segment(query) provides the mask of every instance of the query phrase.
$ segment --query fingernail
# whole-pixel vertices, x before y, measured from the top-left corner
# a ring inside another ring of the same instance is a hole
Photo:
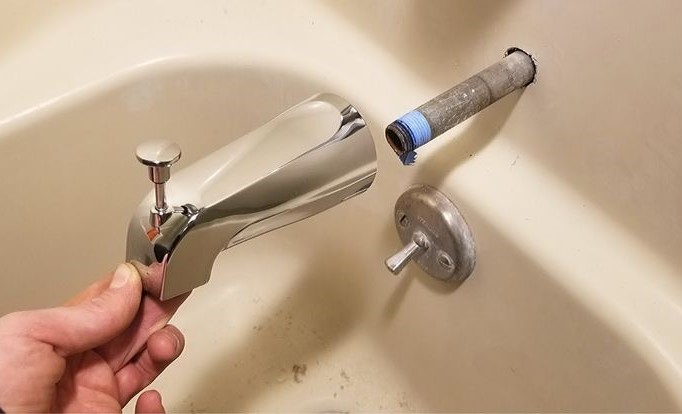
[[[117,289],[122,287],[126,285],[130,278],[131,272],[129,267],[125,264],[119,264],[110,283],[109,288],[113,289]]]

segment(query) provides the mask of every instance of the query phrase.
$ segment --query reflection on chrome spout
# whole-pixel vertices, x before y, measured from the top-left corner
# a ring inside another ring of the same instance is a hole
[[[190,291],[208,281],[214,261],[220,251],[269,231],[314,215],[366,190],[373,182],[376,172],[376,156],[373,140],[363,118],[354,107],[335,95],[323,94],[314,97],[287,111],[268,123],[175,174],[165,185],[165,196],[172,211],[159,220],[154,209],[159,202],[158,194],[150,193],[141,203],[129,226],[127,244],[127,260],[134,260],[146,265],[161,263],[165,265],[161,299],[165,300]]]

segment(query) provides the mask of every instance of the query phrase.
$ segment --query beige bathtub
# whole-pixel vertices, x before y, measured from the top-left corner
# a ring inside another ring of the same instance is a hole
[[[132,211],[149,188],[144,169],[134,161],[134,146],[151,136],[174,140],[184,147],[180,169],[318,91],[342,94],[368,118],[378,148],[379,172],[374,186],[365,194],[320,215],[237,246],[218,256],[210,283],[197,290],[173,320],[187,335],[186,353],[155,382],[170,411],[677,411],[682,409],[682,185],[682,98],[680,2],[427,1],[323,1],[81,2],[6,1],[0,4],[0,172],[2,235],[0,259],[3,268],[0,312],[57,304],[123,260],[126,229]],[[414,168],[403,167],[383,140],[383,128],[396,117],[500,58],[509,46],[519,46],[537,56],[539,81],[522,93],[513,94],[423,149]],[[382,260],[400,247],[391,219],[394,201],[412,182],[437,186],[459,205],[477,241],[478,263],[473,276],[457,289],[434,281],[412,264],[398,278],[386,272]]]

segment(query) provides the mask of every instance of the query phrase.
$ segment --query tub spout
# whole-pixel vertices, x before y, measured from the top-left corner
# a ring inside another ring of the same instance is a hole
[[[337,96],[322,93],[290,109],[264,125],[171,176],[169,159],[176,160],[180,154],[168,156],[168,145],[164,145],[156,152],[147,145],[138,150],[138,159],[150,168],[150,176],[156,187],[140,204],[129,225],[127,241],[127,260],[149,265],[161,262],[164,274],[160,299],[165,300],[180,295],[208,282],[213,264],[218,253],[244,241],[319,213],[364,191],[372,184],[376,173],[376,155],[373,140],[363,118],[355,108]],[[153,168],[164,168],[163,184],[153,172]],[[152,158],[161,153],[161,161]]]

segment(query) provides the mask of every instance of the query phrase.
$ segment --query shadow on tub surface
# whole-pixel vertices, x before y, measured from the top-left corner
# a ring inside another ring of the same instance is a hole
[[[263,239],[258,246],[244,244],[244,249],[276,249],[284,239],[291,242],[279,254],[307,254],[306,267],[271,310],[237,346],[223,349],[187,392],[187,398],[172,409],[186,411],[234,412],[260,408],[260,401],[273,393],[285,403],[301,397],[316,399],[322,387],[314,371],[349,362],[336,351],[350,335],[360,333],[366,336],[373,349],[350,356],[360,365],[378,351],[406,387],[393,391],[404,396],[400,404],[388,408],[381,396],[382,377],[370,369],[365,372],[363,396],[371,396],[354,410],[505,412],[595,411],[599,412],[678,411],[676,401],[642,355],[558,284],[548,273],[465,204],[459,203],[477,237],[479,260],[475,273],[455,291],[422,273],[410,264],[404,277],[397,280],[382,268],[381,259],[391,251],[393,223],[385,218],[368,217],[379,226],[376,237],[384,243],[369,242],[362,246],[347,242],[346,235],[369,225],[365,223],[350,224],[336,241],[326,236],[334,225],[325,221],[332,217],[345,223],[346,214],[352,215],[352,208],[283,230],[275,237]],[[281,387],[281,381],[296,382],[296,364],[308,364],[308,375],[294,388]],[[277,255],[271,263],[257,268],[271,270],[271,274],[257,274],[253,277],[277,277]],[[282,406],[281,411],[293,411],[301,407]],[[366,262],[376,255],[379,266]]]
[[[342,266],[327,266],[328,255],[318,256],[312,253],[303,274],[295,275],[295,281],[286,291],[285,295],[276,295],[275,303],[246,303],[251,308],[264,305],[270,312],[259,318],[248,318],[250,326],[245,338],[239,338],[235,345],[214,344],[222,350],[215,355],[209,369],[197,376],[197,380],[186,390],[181,391],[187,396],[183,399],[177,399],[178,405],[169,408],[174,411],[213,412],[244,412],[259,407],[264,395],[286,387],[287,383],[298,388],[312,386],[312,380],[322,369],[320,363],[329,359],[335,347],[344,340],[358,324],[364,313],[365,305],[358,287],[349,275],[360,271],[359,267],[346,263]],[[253,248],[257,250],[269,245],[268,240],[281,240],[282,232],[292,233],[297,229],[296,225],[262,237],[263,241],[255,239],[234,248],[234,254],[242,257],[232,262],[228,252],[219,256],[221,269],[227,269],[236,263],[241,272],[249,272],[248,267],[240,265],[244,256],[253,257],[245,251]],[[273,271],[268,274],[254,273],[253,278],[276,278],[277,263],[273,263]],[[281,408],[286,411],[296,411],[315,399],[317,395],[308,395],[310,401],[300,401],[301,406]],[[273,296],[263,291],[258,296],[257,302],[264,301]],[[224,289],[226,285],[218,286],[209,284],[201,289]],[[229,329],[229,323],[216,325],[214,329]],[[291,247],[282,247],[286,254],[296,254]],[[217,315],[212,321],[204,322],[217,324],[221,317]],[[206,340],[209,335],[195,340]],[[211,346],[204,343],[196,346]],[[261,270],[268,266],[257,266]],[[355,297],[348,299],[355,292]]]
[[[674,396],[643,356],[608,325],[593,314],[551,276],[552,269],[544,269],[499,232],[463,200],[458,200],[458,206],[464,213],[476,238],[478,261],[474,273],[455,292],[445,283],[433,279],[414,266],[391,298],[385,302],[383,328],[387,333],[379,340],[393,360],[406,374],[415,390],[433,405],[418,408],[431,411],[495,412],[637,412],[652,411],[675,412],[681,410]],[[416,348],[398,338],[408,331],[425,345]],[[441,371],[447,381],[438,381],[432,373]],[[429,352],[430,346],[442,352]]]

